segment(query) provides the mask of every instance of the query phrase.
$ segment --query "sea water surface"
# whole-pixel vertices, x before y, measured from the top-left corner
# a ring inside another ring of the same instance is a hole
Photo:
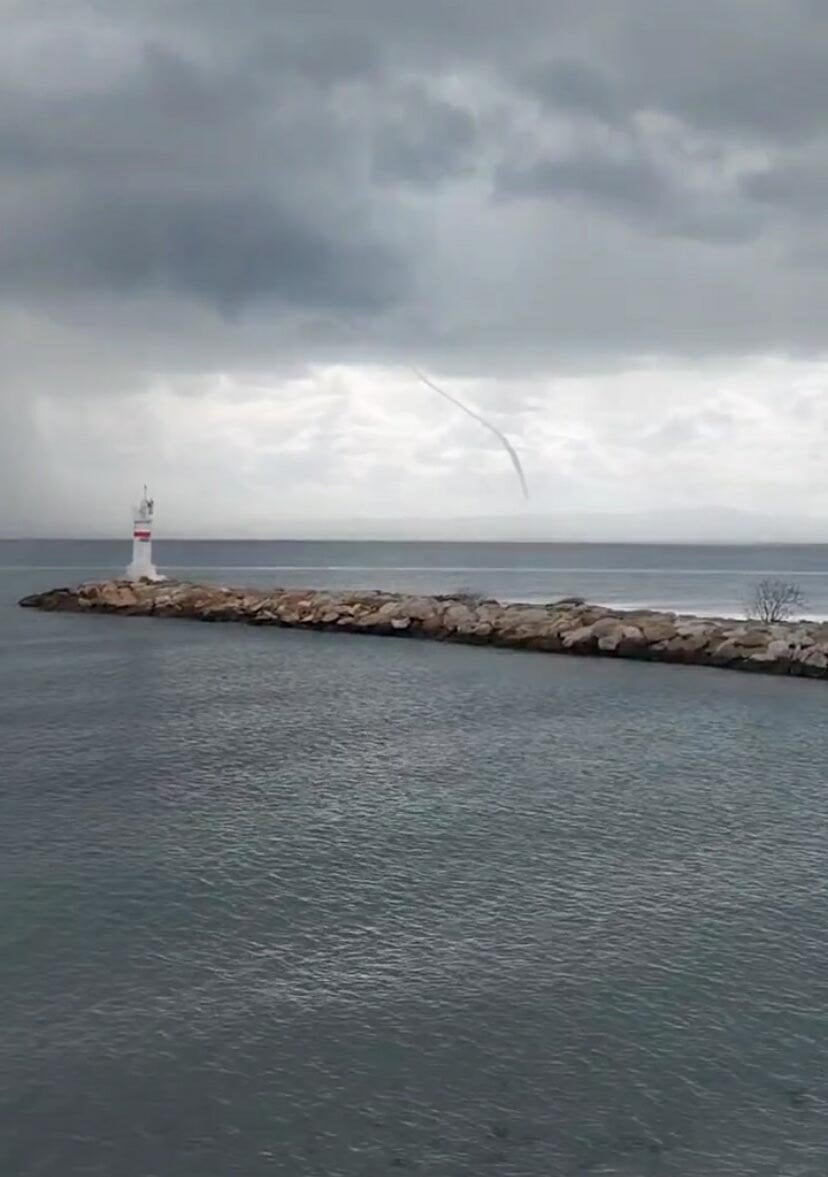
[[[828,802],[825,683],[364,637],[128,618],[37,614],[15,607],[23,592],[115,571],[124,546],[16,544],[0,545],[0,1166],[3,1177],[196,1177],[411,1174],[540,1177],[556,1174],[824,1176],[828,1132]],[[287,553],[242,545],[168,546],[157,553],[164,570],[234,583],[376,584],[404,588],[471,588],[516,597],[570,592],[720,610],[747,579],[773,567],[825,591],[817,549],[684,549],[589,550],[485,551],[480,546],[336,545]],[[714,559],[726,592],[692,570]]]

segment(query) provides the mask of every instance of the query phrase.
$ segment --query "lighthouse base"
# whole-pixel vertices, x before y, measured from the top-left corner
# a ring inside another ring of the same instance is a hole
[[[138,569],[132,563],[126,568],[125,579],[134,582],[144,581],[161,582],[167,579],[164,575],[159,573],[152,564],[146,568],[142,566]]]
[[[139,551],[128,566],[125,574],[127,580],[134,581],[148,580],[154,582],[162,581],[166,578],[157,571],[151,560],[149,552]]]

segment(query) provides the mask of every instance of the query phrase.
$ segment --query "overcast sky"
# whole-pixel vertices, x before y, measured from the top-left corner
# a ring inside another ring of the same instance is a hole
[[[120,533],[145,478],[157,496],[159,533],[278,536],[286,527],[349,518],[742,510],[810,519],[828,535],[828,363],[828,5],[816,0],[240,0],[4,0],[0,61],[0,534]],[[404,365],[414,362],[506,432],[521,456],[532,494],[527,507],[507,455],[492,435],[417,382]]]

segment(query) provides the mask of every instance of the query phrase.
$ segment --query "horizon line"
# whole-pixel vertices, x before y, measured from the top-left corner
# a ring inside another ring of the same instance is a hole
[[[647,539],[551,538],[547,539],[512,537],[484,538],[415,537],[337,536],[188,536],[153,536],[153,543],[319,543],[433,544],[555,546],[584,546],[625,547],[629,546],[674,547],[708,546],[713,547],[828,547],[828,538],[808,540],[713,538],[696,537],[675,539],[655,538]],[[121,543],[129,547],[132,538],[121,535],[75,535],[71,536],[41,535],[0,535],[0,543]]]

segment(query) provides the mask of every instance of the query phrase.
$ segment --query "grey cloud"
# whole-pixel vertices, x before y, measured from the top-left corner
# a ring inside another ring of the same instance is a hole
[[[749,173],[742,177],[741,186],[747,196],[757,202],[822,220],[828,217],[828,163],[821,166],[810,166],[788,162],[765,170]]]
[[[381,72],[382,57],[380,45],[364,25],[345,27],[334,30],[324,27],[315,30],[298,24],[295,28],[284,28],[261,38],[244,56],[246,67],[260,77],[269,77],[277,70],[292,76],[299,76],[323,88],[327,88],[378,77]]]
[[[577,60],[552,60],[527,70],[525,83],[530,92],[534,93],[543,103],[551,108],[581,113],[611,124],[622,120],[626,115],[625,104],[621,101],[617,88],[593,66]]]
[[[780,244],[786,264],[799,271],[828,272],[828,161],[823,152],[814,152],[782,155],[774,165],[759,171],[751,171],[741,177],[740,186],[746,198],[777,226]],[[814,307],[808,314],[816,321],[817,313]]]
[[[705,408],[700,410],[687,410],[672,415],[654,429],[647,429],[642,433],[641,441],[645,447],[657,452],[679,449],[695,443],[705,444],[726,436],[734,431],[738,421],[733,413],[720,409]]]
[[[496,190],[500,196],[541,196],[574,195],[584,197],[624,212],[646,215],[662,208],[669,197],[669,187],[665,179],[648,160],[633,156],[619,158],[583,152],[558,158],[542,159],[525,166],[503,166],[496,179]]]
[[[776,0],[670,0],[621,0],[609,6],[601,0],[584,0],[577,13],[570,12],[559,30],[559,39],[570,52],[567,58],[559,47],[554,57],[524,70],[519,79],[527,90],[555,108],[579,110],[611,123],[623,122],[639,112],[663,112],[703,132],[774,143],[809,140],[822,134],[828,99],[828,21],[819,0],[791,0],[787,4]]]
[[[429,95],[422,86],[410,86],[396,98],[394,111],[384,115],[377,128],[373,148],[373,164],[375,177],[382,184],[406,183],[429,186],[462,174],[470,167],[477,136],[476,121],[468,111],[454,104]]]
[[[582,151],[568,156],[542,159],[525,166],[504,165],[496,175],[495,190],[499,197],[580,198],[640,223],[647,232],[712,242],[739,243],[753,236],[757,228],[757,218],[740,206],[737,197],[684,188],[643,153],[635,152],[621,156]]]
[[[521,0],[520,14],[500,0],[462,0],[448,5],[442,0],[421,0],[416,5],[405,0],[318,0],[311,4],[304,0],[238,0],[230,7],[225,0],[178,0],[172,7],[167,0],[133,0],[131,20],[187,31],[205,26],[232,43],[241,41],[255,28],[257,37],[299,35],[303,40],[331,35],[335,38],[364,38],[380,46],[383,54],[396,61],[441,68],[448,61],[492,56],[493,49],[506,56],[521,55],[527,42],[533,42],[539,27],[548,32],[562,27],[579,14],[582,0]]]
[[[6,230],[0,249],[0,284],[7,289],[99,289],[125,293],[148,289],[171,290],[212,303],[222,311],[237,309],[259,298],[280,298],[299,306],[377,307],[393,300],[406,285],[405,262],[371,220],[369,194],[355,184],[353,162],[339,149],[334,132],[335,118],[324,97],[306,100],[303,111],[285,114],[291,98],[283,79],[268,90],[236,68],[211,72],[153,44],[142,52],[133,71],[111,91],[52,96],[10,95],[0,116],[0,166],[7,182],[0,195]]]
[[[730,193],[715,174],[723,153],[711,150],[711,184],[684,181],[684,148],[652,151],[651,132],[628,123],[641,108],[703,123],[700,101],[714,83],[750,93],[756,56],[742,52],[740,35],[755,49],[754,19],[740,2],[723,13],[718,5],[625,0],[610,9],[594,0],[556,4],[527,3],[519,22],[494,0],[448,7],[431,0],[416,6],[366,0],[305,6],[294,0],[266,4],[241,0],[230,10],[220,3],[136,3],[108,8],[107,28],[121,31],[125,63],[108,84],[82,85],[70,63],[83,41],[84,24],[58,23],[52,51],[56,72],[65,71],[68,89],[36,82],[8,86],[0,107],[0,162],[10,194],[0,197],[15,250],[6,258],[8,279],[29,287],[62,277],[120,291],[161,289],[241,307],[275,295],[304,307],[354,299],[356,306],[384,305],[432,279],[427,223],[415,224],[401,197],[406,186],[435,191],[448,178],[479,175],[483,185],[498,156],[506,158],[492,176],[497,194],[582,200],[640,231],[713,243],[749,240],[769,213],[748,191]],[[586,143],[554,156],[512,149],[513,129],[503,110],[518,116],[522,92],[510,89],[518,79],[551,110],[625,126],[630,142],[619,154]],[[756,0],[780,42],[759,54],[762,70],[777,62],[790,80],[798,50],[807,66],[813,54],[805,15],[780,29],[770,0]],[[472,84],[464,103],[439,96],[439,83],[447,76]],[[70,8],[55,1],[36,9],[67,21]],[[539,46],[555,35],[556,56],[538,65]],[[89,6],[86,30],[91,37],[97,9]],[[118,210],[129,208],[134,229]]]
[[[777,0],[735,0],[724,5],[717,0],[674,0],[668,5],[656,0],[623,0],[609,8],[594,0],[588,7],[596,21],[594,42],[625,81],[625,100],[631,109],[666,110],[692,125],[716,132],[739,133],[766,139],[806,138],[821,131],[828,94],[828,78],[824,66],[828,46],[828,25],[800,2],[782,3]]]
[[[401,364],[409,359],[439,378],[608,369],[640,354],[702,357],[760,352],[817,353],[824,349],[828,265],[824,220],[828,28],[824,7],[801,0],[556,0],[456,0],[95,0],[29,0],[7,7],[0,53],[0,316],[23,309],[31,325],[11,362],[3,356],[3,386],[16,411],[2,413],[0,449],[26,450],[27,462],[4,466],[25,486],[28,466],[37,469],[39,426],[27,403],[33,397],[116,396],[172,374],[269,372],[318,363]],[[81,352],[112,357],[77,378],[62,379],[64,357]],[[357,338],[336,325],[357,318]],[[43,369],[39,354],[49,348],[54,363]]]
[[[0,286],[74,291],[92,288],[118,294],[156,288],[202,299],[224,312],[236,312],[252,300],[273,298],[308,307],[345,305],[355,309],[377,308],[395,297],[402,279],[393,257],[375,244],[326,234],[324,226],[303,224],[297,215],[259,197],[208,196],[148,192],[136,198],[116,190],[107,200],[99,194],[80,202],[66,201],[48,211],[47,223],[30,222],[0,247]]]

